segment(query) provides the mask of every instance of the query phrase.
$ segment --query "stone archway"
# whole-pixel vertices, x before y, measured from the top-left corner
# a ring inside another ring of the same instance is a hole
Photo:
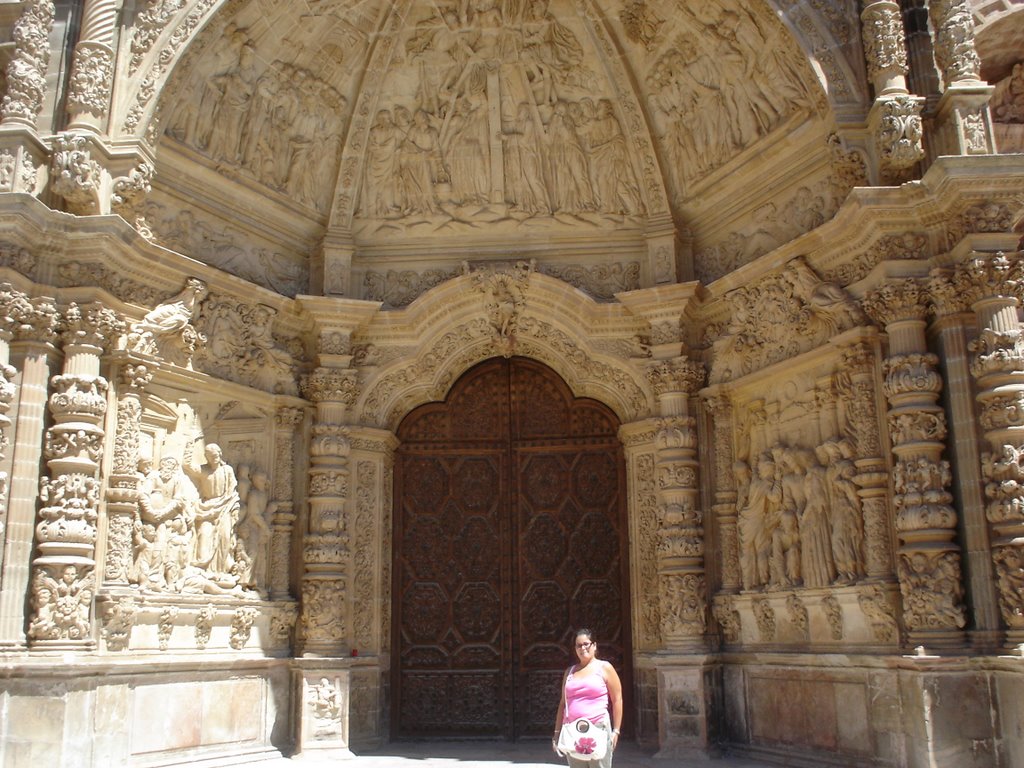
[[[615,414],[597,401],[574,397],[563,380],[543,364],[523,358],[495,358],[477,365],[458,380],[445,401],[419,406],[400,425],[395,486],[393,736],[484,736],[512,738],[546,734],[552,725],[561,672],[571,660],[568,650],[574,626],[593,626],[601,642],[602,656],[614,662],[630,688],[631,662],[624,464]]]

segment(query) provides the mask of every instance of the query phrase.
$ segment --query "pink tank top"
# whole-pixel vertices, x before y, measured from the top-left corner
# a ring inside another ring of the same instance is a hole
[[[566,713],[565,722],[570,722],[580,718],[586,718],[593,722],[597,722],[607,715],[609,702],[607,685],[602,674],[598,670],[577,679],[571,671],[565,682]]]

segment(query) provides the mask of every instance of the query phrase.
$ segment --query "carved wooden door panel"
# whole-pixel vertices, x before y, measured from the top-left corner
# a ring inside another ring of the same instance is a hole
[[[541,364],[517,358],[487,361],[461,377],[446,402],[418,407],[402,422],[396,467],[394,625],[396,664],[392,694],[392,728],[397,737],[514,737],[550,733],[561,673],[572,660],[568,651],[574,626],[589,625],[599,634],[602,657],[612,659],[629,684],[628,645],[623,466],[614,415],[596,401],[574,399],[562,379]]]

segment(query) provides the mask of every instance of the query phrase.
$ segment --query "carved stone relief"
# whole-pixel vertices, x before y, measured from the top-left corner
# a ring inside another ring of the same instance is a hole
[[[52,0],[31,0],[25,3],[21,15],[16,23],[12,34],[15,45],[14,54],[7,66],[6,75],[6,90],[0,110],[4,122],[18,122],[31,127],[42,110],[46,89],[46,76],[50,58],[49,35],[54,21],[55,9]]]
[[[989,103],[993,121],[1008,124],[1012,123],[1019,124],[1024,123],[1024,59],[1014,64],[1010,74],[995,84],[995,90]]]
[[[790,262],[780,273],[762,280],[754,287],[738,289],[726,295],[733,308],[732,319],[724,334],[713,342],[714,357],[710,379],[713,383],[735,380],[753,371],[819,346],[838,333],[863,322],[863,314],[855,302],[836,284],[821,280],[801,257]]]
[[[356,231],[366,233],[396,228],[461,231],[468,220],[510,224],[530,222],[588,223],[598,225],[646,212],[647,204],[623,125],[628,116],[594,66],[591,37],[577,11],[561,0],[536,0],[528,3],[417,10],[406,25],[387,75],[391,91],[376,104],[366,135],[366,154],[361,176]]]
[[[653,64],[647,77],[651,105],[667,156],[677,176],[676,188],[686,197],[695,194],[694,185],[796,113],[812,108],[814,99],[796,58],[777,42],[779,29],[738,2],[722,2],[695,9],[683,5],[677,8],[701,34],[679,37]],[[765,51],[755,66],[747,51]]]
[[[199,217],[190,209],[175,209],[150,200],[144,207],[145,219],[152,231],[154,240],[164,246],[287,296],[294,296],[307,291],[309,278],[308,265],[305,261],[263,245],[255,244],[251,236],[242,231]]]
[[[224,44],[210,54],[217,59],[206,68],[197,68],[192,82],[181,91],[182,95],[170,114],[165,133],[215,162],[222,173],[252,179],[318,211],[324,213],[332,189],[342,134],[347,118],[347,100],[310,71],[279,60],[264,66],[257,57],[256,49],[246,30],[235,29]]]

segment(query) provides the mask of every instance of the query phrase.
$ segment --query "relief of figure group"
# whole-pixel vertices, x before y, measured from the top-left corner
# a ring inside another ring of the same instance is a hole
[[[131,581],[143,590],[192,594],[231,594],[256,598],[266,585],[271,531],[267,519],[273,513],[273,504],[268,501],[267,474],[240,464],[237,476],[231,465],[224,461],[220,446],[211,442],[204,449],[205,464],[195,464],[194,443],[185,449],[184,461],[169,455],[161,457],[155,470],[149,458],[139,459],[139,506],[133,528],[135,553]]]
[[[404,97],[377,111],[368,138],[359,213],[368,218],[399,218],[413,214],[467,216],[464,207],[494,206],[523,218],[536,215],[599,213],[641,214],[643,205],[623,131],[612,100],[595,96],[595,78],[586,66],[584,50],[574,32],[554,17],[546,0],[527,2],[481,0],[458,7],[441,5],[418,22],[404,46],[404,57],[389,75],[389,81],[411,83]]]
[[[203,74],[200,81],[185,89],[169,121],[167,134],[216,161],[238,169],[263,184],[324,211],[333,184],[347,104],[343,96],[307,70],[278,60],[261,69],[254,46],[244,30],[231,29],[225,38],[228,44],[214,53],[213,75]]]
[[[832,439],[812,450],[778,445],[760,454],[751,466],[740,460],[734,468],[738,486],[737,506],[742,584],[745,590],[827,587],[836,584],[851,584],[863,577],[863,517],[854,477],[856,471],[848,441]]]

